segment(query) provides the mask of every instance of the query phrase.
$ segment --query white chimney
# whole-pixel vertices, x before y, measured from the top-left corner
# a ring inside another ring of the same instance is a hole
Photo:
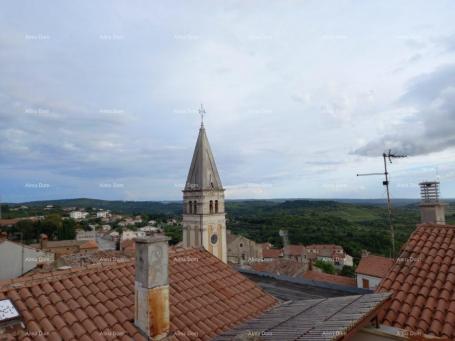
[[[421,202],[419,206],[421,215],[421,223],[441,224],[445,224],[445,209],[447,204],[439,201],[439,182],[435,181],[427,181],[419,183],[420,188],[421,192]]]
[[[156,235],[151,237],[141,238],[136,238],[136,258],[135,291],[135,324],[142,332],[146,337],[152,340],[162,340],[168,335],[170,327],[169,304],[168,262],[168,241],[171,239],[163,235]]]

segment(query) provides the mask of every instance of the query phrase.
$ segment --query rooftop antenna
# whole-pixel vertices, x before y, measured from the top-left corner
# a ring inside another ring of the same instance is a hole
[[[380,175],[384,175],[385,179],[382,185],[386,187],[388,216],[389,223],[391,236],[392,248],[392,258],[396,257],[395,256],[395,235],[393,223],[392,218],[392,206],[391,202],[389,185],[390,183],[389,179],[389,175],[387,167],[387,159],[391,164],[393,158],[404,158],[408,155],[393,154],[389,148],[388,153],[383,153],[382,155],[384,163],[384,172],[380,173],[371,173],[357,174],[357,176],[365,176]]]
[[[199,110],[199,113],[201,117],[201,127],[205,127],[204,126],[203,122],[204,116],[206,113],[205,109],[204,108],[202,103]]]

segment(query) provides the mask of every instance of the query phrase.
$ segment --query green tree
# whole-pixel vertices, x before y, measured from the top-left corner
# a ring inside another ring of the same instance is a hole
[[[355,268],[351,266],[347,266],[345,265],[340,272],[340,276],[341,275],[349,277],[355,277]]]
[[[329,262],[321,260],[316,260],[313,265],[319,268],[325,273],[331,274],[335,274],[336,272],[336,270],[333,264]]]
[[[52,239],[57,236],[58,231],[62,226],[62,220],[59,214],[52,214],[48,216],[47,216],[44,220],[40,222],[39,227],[40,232],[45,234],[50,238],[48,239]]]
[[[17,223],[15,227],[15,231],[21,233],[24,241],[28,241],[36,238],[36,230],[33,221],[26,219],[28,220],[21,220]]]
[[[57,231],[58,231],[57,236],[58,240],[71,240],[75,238],[76,234],[76,222],[72,219],[64,219],[62,223],[61,227],[59,227]]]
[[[171,238],[172,239],[168,242],[172,245],[174,245],[182,241],[182,228],[178,226],[169,225],[165,225],[164,228],[165,235]]]

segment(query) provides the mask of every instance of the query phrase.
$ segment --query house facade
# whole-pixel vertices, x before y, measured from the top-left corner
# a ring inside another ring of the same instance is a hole
[[[228,229],[227,234],[227,258],[229,263],[237,264],[241,264],[254,262],[262,260],[262,247],[257,244],[252,240],[240,235],[232,234]]]

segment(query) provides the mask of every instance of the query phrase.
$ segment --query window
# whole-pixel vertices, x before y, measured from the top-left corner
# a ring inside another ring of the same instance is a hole
[[[209,207],[210,214],[214,213],[213,212],[213,202],[214,201],[210,200]]]
[[[362,280],[362,287],[368,289],[369,289],[369,280],[364,278]]]
[[[240,246],[241,249],[243,247],[243,243],[240,243],[239,247]]]
[[[188,213],[191,214],[193,213],[193,208],[192,210],[193,205],[192,207],[192,201],[189,201],[188,209]]]
[[[196,214],[197,214],[197,201],[194,201],[193,206],[193,213]]]
[[[218,200],[215,200],[215,213],[218,213],[219,210],[218,205]]]

